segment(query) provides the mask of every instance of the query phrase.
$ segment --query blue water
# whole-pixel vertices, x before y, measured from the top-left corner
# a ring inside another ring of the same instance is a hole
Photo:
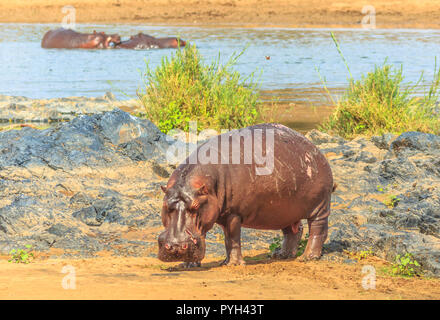
[[[77,30],[82,32],[103,31],[110,33],[119,33],[123,38],[141,32],[157,36],[179,36],[196,44],[206,61],[214,60],[221,52],[221,57],[224,62],[232,53],[241,51],[245,46],[249,46],[235,68],[244,75],[248,75],[257,70],[263,90],[317,88],[322,86],[317,69],[331,88],[345,87],[347,83],[348,72],[334,45],[330,36],[330,31],[334,31],[354,77],[359,78],[362,74],[371,70],[375,64],[382,64],[385,60],[397,66],[403,65],[405,79],[409,82],[416,82],[423,71],[426,80],[430,80],[433,75],[435,59],[440,53],[440,30],[422,30],[302,29],[253,29],[182,27],[165,27],[126,25],[77,25]],[[168,49],[144,51],[124,50],[49,50],[40,48],[40,42],[45,32],[60,26],[53,24],[0,24],[0,94],[25,96],[33,98],[45,98],[75,96],[99,96],[110,90],[119,98],[124,98],[122,92],[133,97],[141,84],[141,74],[145,67],[145,59],[154,67],[165,56],[170,56],[174,50]]]

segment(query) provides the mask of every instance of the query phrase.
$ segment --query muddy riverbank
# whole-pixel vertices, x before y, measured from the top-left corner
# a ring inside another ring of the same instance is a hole
[[[139,99],[118,100],[112,93],[108,92],[104,96],[91,98],[87,97],[75,97],[44,99],[34,99],[23,97],[0,95],[0,129],[20,128],[28,125],[41,128],[53,126],[60,122],[70,121],[80,115],[90,115],[112,110],[118,108],[131,114],[140,116],[144,114],[144,107],[140,104]],[[265,107],[268,111],[264,121],[271,122],[278,122],[304,133],[315,128],[331,113],[332,109],[330,106],[326,105],[315,107],[301,101],[302,96],[308,92],[304,90],[299,90],[296,92],[285,90],[284,94],[274,100],[274,93],[278,95],[279,91],[270,91],[262,92],[262,100],[265,104]]]

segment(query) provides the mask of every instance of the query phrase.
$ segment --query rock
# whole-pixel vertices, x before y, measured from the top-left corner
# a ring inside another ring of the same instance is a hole
[[[172,142],[149,121],[134,117],[116,108],[110,112],[89,116],[81,116],[68,123],[64,123],[45,130],[38,130],[30,128],[0,132],[0,251],[7,254],[12,246],[17,248],[29,244],[40,250],[46,250],[51,247],[66,249],[79,256],[92,256],[98,251],[104,249],[121,253],[125,249],[135,255],[141,254],[156,241],[154,235],[150,240],[135,244],[126,239],[118,239],[129,230],[147,228],[160,225],[160,213],[159,185],[164,183],[163,178],[174,168],[166,161],[165,152]],[[95,236],[98,228],[100,236]]]
[[[432,134],[417,132],[405,132],[395,139],[391,144],[390,148],[394,153],[397,156],[410,153],[419,152],[426,152],[440,154],[440,137]]]
[[[134,113],[143,114],[144,110],[138,99],[122,100],[120,101],[116,99],[113,93],[107,92],[104,96],[95,98],[83,97],[56,98],[54,99],[32,99],[24,97],[17,97],[0,95],[0,122],[6,122],[19,123],[28,122],[46,124],[72,120],[79,115],[88,115],[111,111],[115,108],[126,108]]]
[[[374,136],[370,139],[374,144],[377,148],[387,150],[390,148],[391,143],[394,139],[396,136],[392,134],[388,133],[386,134],[381,135],[383,136]]]
[[[384,160],[379,163],[377,172],[381,178],[388,180],[410,181],[414,180],[415,177],[420,176],[421,172],[417,168],[411,161],[405,158],[398,158],[396,159],[388,159]]]
[[[339,148],[343,150],[342,157],[333,157],[329,159],[338,188],[332,202],[333,209],[329,219],[330,226],[328,243],[326,243],[329,253],[341,252],[345,249],[353,251],[372,250],[374,254],[393,262],[397,254],[403,255],[409,251],[428,274],[440,277],[440,165],[440,137],[423,133],[407,132],[394,139],[392,134],[371,138],[372,147],[367,144],[363,147],[355,140],[341,144]],[[390,152],[384,152],[389,146]]]
[[[352,265],[357,263],[357,261],[352,259],[347,259],[343,260],[343,263],[347,264]]]
[[[317,145],[329,143],[342,143],[346,141],[343,138],[339,137],[334,137],[326,133],[313,129],[306,134],[305,137]]]
[[[368,163],[374,163],[378,160],[377,159],[371,152],[365,151],[361,151],[354,159],[354,161],[358,161]]]

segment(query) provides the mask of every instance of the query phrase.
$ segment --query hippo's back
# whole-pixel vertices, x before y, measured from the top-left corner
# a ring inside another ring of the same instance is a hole
[[[71,48],[75,47],[74,43],[77,37],[80,36],[80,33],[69,29],[60,28],[55,30],[49,30],[43,37],[41,44],[42,48]]]
[[[326,158],[315,145],[298,132],[279,124],[261,124],[229,132],[209,140],[208,145],[217,139],[219,158],[226,162],[224,143],[229,140],[229,164],[219,163],[212,166],[207,172],[214,170],[218,173],[219,188],[224,188],[225,200],[225,207],[243,216],[243,225],[254,228],[269,229],[278,229],[301,219],[309,218],[315,209],[324,201],[329,201],[333,186],[333,179],[331,169]],[[199,148],[203,156],[205,149]],[[240,150],[237,149],[238,141],[240,141]]]

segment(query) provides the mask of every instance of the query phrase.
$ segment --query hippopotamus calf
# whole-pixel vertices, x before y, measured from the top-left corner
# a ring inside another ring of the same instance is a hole
[[[141,33],[130,37],[130,39],[122,42],[116,46],[116,48],[131,49],[141,50],[145,49],[168,48],[173,48],[184,47],[186,44],[186,42],[177,38],[173,37],[169,38],[157,38]]]
[[[98,33],[95,31],[91,34],[80,33],[69,29],[60,28],[55,30],[49,30],[44,36],[42,40],[41,46],[44,48],[59,48],[72,49],[76,48],[91,49],[101,49],[112,48],[121,42],[120,36],[116,34],[108,35],[103,32]]]
[[[231,131],[212,138],[200,146],[173,172],[166,186],[161,187],[165,193],[161,215],[165,231],[159,235],[159,259],[163,261],[183,261],[186,267],[199,266],[205,254],[205,236],[215,223],[221,225],[225,236],[226,258],[223,264],[244,264],[241,252],[240,235],[242,227],[273,230],[281,229],[284,235],[282,247],[274,253],[274,257],[283,258],[295,257],[302,234],[302,226],[301,219],[307,219],[309,227],[309,238],[303,257],[305,259],[319,258],[327,235],[331,196],[334,187],[331,169],[326,159],[316,146],[299,133],[279,124],[261,124],[238,130]]]

